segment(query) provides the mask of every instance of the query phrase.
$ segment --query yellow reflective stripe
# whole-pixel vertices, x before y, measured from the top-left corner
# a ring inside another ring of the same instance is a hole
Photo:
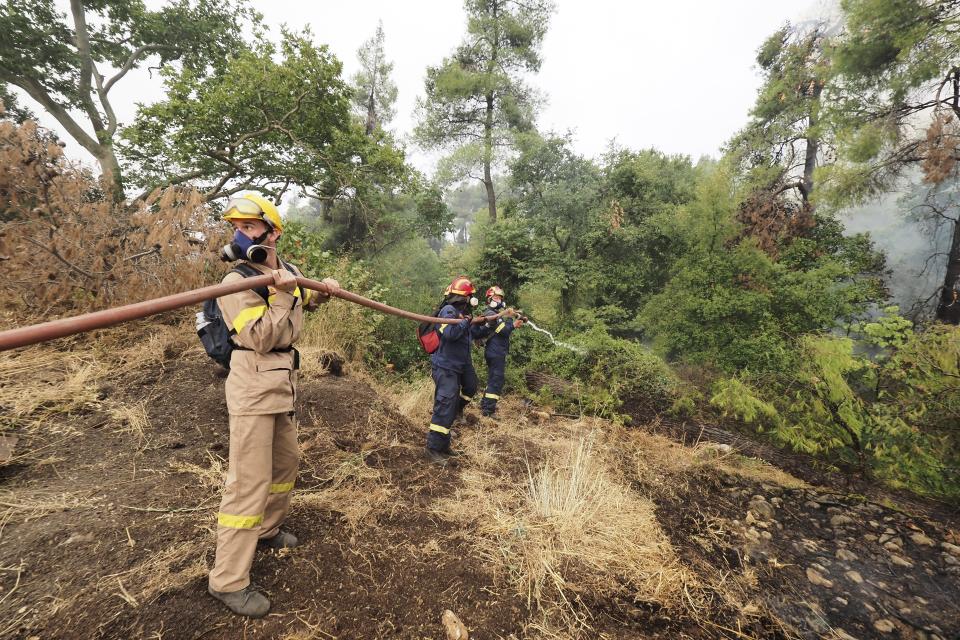
[[[430,424],[429,430],[438,432],[445,435],[449,435],[451,429],[438,425],[434,424]]]
[[[271,484],[269,493],[273,494],[277,494],[290,492],[293,489],[295,482],[285,483]]]
[[[296,287],[292,294],[296,298],[301,298],[301,291],[299,287]],[[267,300],[269,304],[273,304],[275,300],[276,294],[272,295],[269,295]],[[309,294],[308,297],[309,300]]]
[[[498,333],[507,325],[501,320],[497,327],[494,333]]]
[[[233,321],[233,327],[236,333],[240,333],[247,324],[260,318],[265,314],[268,308],[266,305],[258,305],[260,306],[249,307],[244,309],[237,314]]]
[[[500,396],[496,394],[489,393],[485,393],[484,396],[486,398],[499,400]]]
[[[251,529],[261,524],[263,520],[263,515],[238,515],[226,514],[222,512],[218,514],[218,524],[221,526],[238,529]]]
[[[472,396],[469,396],[462,393],[460,393],[460,398],[461,398],[466,401],[469,402],[472,400]]]
[[[446,328],[449,325],[445,324],[440,324],[438,328],[439,333],[443,333]]]

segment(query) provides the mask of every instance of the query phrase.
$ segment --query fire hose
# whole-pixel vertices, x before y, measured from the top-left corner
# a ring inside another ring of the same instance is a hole
[[[128,305],[0,332],[0,351],[4,351],[111,326],[199,303],[212,298],[217,298],[250,289],[274,285],[273,275],[262,275],[227,283],[223,283]],[[302,277],[296,277],[299,287],[309,289],[375,310],[379,312],[419,322],[428,322],[438,324],[458,324],[462,319],[441,318],[419,314],[396,308],[364,297],[343,289],[332,291],[322,282]],[[472,322],[484,322],[490,319],[480,316]],[[502,315],[513,310],[509,310],[497,315]]]

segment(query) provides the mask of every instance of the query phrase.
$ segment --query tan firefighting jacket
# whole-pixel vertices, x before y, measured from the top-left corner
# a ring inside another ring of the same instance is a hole
[[[298,374],[295,369],[296,354],[293,347],[303,327],[304,295],[299,286],[292,292],[275,291],[271,286],[267,303],[255,290],[247,290],[219,298],[218,303],[234,343],[240,347],[233,350],[229,375],[225,387],[228,412],[233,415],[260,415],[293,412]],[[230,272],[223,279],[224,284],[244,278],[242,274]],[[270,267],[247,262],[250,266],[265,274],[271,274]],[[303,275],[295,266],[296,275]]]

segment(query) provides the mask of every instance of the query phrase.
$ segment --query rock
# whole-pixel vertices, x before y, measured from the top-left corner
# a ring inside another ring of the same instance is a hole
[[[747,511],[744,521],[747,524],[753,524],[758,521],[756,519],[751,511]]]
[[[828,588],[832,588],[834,583],[822,575],[816,570],[812,568],[806,568],[806,575],[808,579],[812,584]]]
[[[767,541],[772,540],[773,537],[772,534],[768,531],[765,530],[760,532],[760,538]]]
[[[810,509],[819,509],[821,505],[818,503],[814,501],[805,501],[804,506]]]
[[[782,507],[783,501],[780,497],[773,496],[770,500],[771,504],[778,508]]]
[[[882,633],[888,633],[892,632],[896,628],[893,622],[887,619],[878,619],[873,624],[874,628]]]
[[[749,504],[749,510],[753,512],[758,518],[771,519],[774,515],[775,511],[774,507],[761,496],[757,495],[752,498]]]
[[[874,520],[870,520],[867,524],[873,528],[880,528],[880,524]]]
[[[925,546],[934,546],[934,542],[931,538],[920,532],[918,532],[911,535],[911,539],[915,544]]]
[[[856,584],[863,584],[863,579],[859,572],[852,570],[846,572],[844,574],[847,579]]]
[[[858,556],[854,553],[846,549],[840,548],[836,550],[836,558],[842,561],[849,562],[858,560]]]
[[[898,555],[894,554],[890,554],[891,562],[895,565],[908,568],[913,567],[913,563],[910,561]]]
[[[842,607],[844,607],[848,605],[848,601],[844,598],[840,597],[836,597],[832,599],[835,603]]]
[[[869,543],[877,542],[878,541],[878,537],[874,534],[867,533],[862,536],[865,541]]]
[[[59,545],[61,546],[65,546],[78,543],[86,543],[91,542],[95,539],[93,533],[79,534],[81,533],[72,533],[66,540]]]
[[[444,610],[441,617],[441,621],[446,631],[447,640],[469,640],[469,635],[466,627],[456,615],[451,610]]]
[[[942,542],[940,546],[947,552],[957,557],[960,557],[960,546],[955,545],[947,542]]]
[[[942,553],[941,556],[944,562],[948,565],[955,566],[960,565],[960,560],[956,557],[948,553]]]
[[[853,524],[855,520],[849,516],[842,514],[833,515],[830,519],[830,523],[834,528],[838,527]]]
[[[895,540],[891,540],[883,544],[883,548],[889,552],[893,553],[901,551],[901,545],[897,544]]]
[[[0,434],[0,464],[5,464],[13,459],[16,446],[19,440],[18,436],[10,434]]]
[[[843,509],[833,506],[831,506],[826,509],[827,513],[834,515],[843,513]]]

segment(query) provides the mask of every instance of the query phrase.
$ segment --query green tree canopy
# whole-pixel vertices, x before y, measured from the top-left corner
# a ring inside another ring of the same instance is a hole
[[[352,98],[355,112],[364,118],[366,134],[370,135],[376,127],[388,124],[396,114],[395,106],[398,90],[391,77],[393,63],[387,60],[385,52],[385,38],[382,21],[378,25],[374,36],[365,42],[357,52],[361,68],[351,79],[353,94]]]
[[[538,71],[541,62],[539,51],[553,7],[551,0],[464,0],[468,21],[466,39],[440,66],[427,68],[426,97],[418,102],[419,122],[416,131],[417,140],[426,147],[450,151],[445,170],[454,180],[467,177],[481,180],[485,186],[490,222],[496,222],[497,213],[493,174],[499,151],[511,146],[516,132],[532,130],[537,100],[533,90],[524,82],[523,74]]]
[[[832,52],[836,79],[830,86],[831,118],[838,131],[841,159],[823,172],[830,182],[829,198],[840,204],[858,202],[898,187],[899,181],[909,172],[919,170],[933,190],[920,213],[952,228],[950,244],[944,254],[946,265],[943,283],[939,290],[938,320],[960,324],[960,210],[955,203],[943,201],[941,185],[957,184],[960,153],[960,37],[957,27],[960,16],[960,3],[950,0],[844,0],[842,4],[848,28]]]
[[[234,52],[243,25],[260,20],[241,0],[176,0],[156,10],[151,9],[141,0],[98,0],[94,2],[70,1],[70,18],[58,10],[53,0],[8,0],[0,8],[0,83],[19,87],[60,123],[71,137],[99,161],[105,186],[118,198],[122,198],[124,185],[114,146],[120,125],[110,98],[111,89],[132,70],[148,64],[153,68],[169,68],[173,62],[195,74],[219,65]]]

